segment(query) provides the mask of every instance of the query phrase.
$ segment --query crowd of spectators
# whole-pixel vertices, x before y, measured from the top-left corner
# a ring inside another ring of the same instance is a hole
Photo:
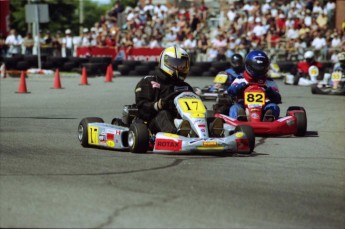
[[[175,44],[179,45],[188,51],[194,61],[219,61],[226,60],[234,53],[239,53],[244,56],[252,49],[265,49],[271,57],[287,60],[295,60],[302,59],[305,50],[313,50],[319,60],[331,60],[336,61],[335,57],[338,52],[345,51],[345,24],[340,31],[335,28],[335,0],[250,0],[225,2],[220,7],[220,13],[206,5],[204,0],[200,1],[194,1],[180,0],[178,5],[152,4],[152,0],[147,0],[133,8],[122,5],[121,1],[117,1],[111,9],[100,17],[99,21],[95,23],[93,27],[83,29],[81,34],[72,34],[71,30],[67,29],[64,34],[58,32],[52,36],[48,31],[42,32],[40,43],[43,50],[47,50],[51,56],[71,56],[76,55],[76,47],[84,46],[112,47],[117,49],[119,54],[116,58],[123,59],[130,50],[138,47],[163,48]],[[34,50],[34,37],[29,33],[23,38],[12,29],[11,34],[4,40],[0,41],[1,55],[32,54]]]

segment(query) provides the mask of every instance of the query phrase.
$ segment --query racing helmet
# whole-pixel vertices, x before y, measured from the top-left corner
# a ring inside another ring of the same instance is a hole
[[[175,45],[167,48],[163,50],[160,56],[159,63],[159,67],[163,72],[174,80],[185,80],[189,72],[190,66],[190,58],[187,52],[183,49]]]
[[[270,66],[270,61],[268,56],[263,51],[259,50],[256,50],[249,52],[245,58],[245,69],[248,74],[244,74],[245,77],[248,82],[261,82],[266,80],[268,71]]]
[[[237,71],[244,70],[244,62],[243,57],[239,54],[233,54],[230,58],[230,63],[234,70]]]
[[[314,62],[314,52],[312,51],[307,51],[304,55],[304,57],[306,61],[306,62],[310,64]]]
[[[345,66],[345,52],[342,52],[337,54],[337,58],[339,62],[342,67]]]

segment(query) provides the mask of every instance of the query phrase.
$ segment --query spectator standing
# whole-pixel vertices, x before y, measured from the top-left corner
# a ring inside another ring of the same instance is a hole
[[[326,39],[321,35],[321,31],[316,31],[315,33],[316,35],[311,44],[312,48],[314,49],[315,57],[318,58],[320,56],[321,52],[321,51],[326,45]]]
[[[53,56],[57,57],[61,57],[62,42],[61,33],[59,30],[55,35],[52,40],[53,52]]]
[[[33,54],[34,40],[31,33],[29,31],[24,38],[23,43],[25,50],[25,55],[31,55]]]
[[[65,33],[65,37],[63,38],[62,39],[62,46],[65,51],[65,55],[66,57],[70,57],[73,56],[73,47],[74,49],[73,39],[71,35],[71,31],[70,29],[66,29]]]
[[[197,60],[195,61],[200,62],[207,61],[207,51],[209,47],[210,46],[209,41],[205,33],[202,33],[200,37],[197,42]]]
[[[5,36],[2,35],[4,34],[0,33],[0,57],[5,57],[7,52],[7,46],[5,42],[6,39]]]
[[[194,62],[196,59],[196,53],[197,45],[197,41],[192,33],[190,33],[189,35],[188,33],[187,39],[184,40],[181,46],[181,47],[189,53],[191,61],[192,62]]]
[[[168,47],[173,46],[177,44],[176,41],[177,37],[175,32],[171,29],[170,28],[169,32],[167,32],[163,40],[164,42],[162,43],[164,43],[163,47]]]
[[[22,54],[21,51],[22,51],[21,48],[23,40],[22,36],[20,34],[19,35],[15,29],[11,29],[10,31],[10,35],[6,37],[5,43],[8,47],[8,56],[14,56]]]
[[[226,61],[226,57],[225,54],[228,42],[223,33],[219,34],[218,34],[216,38],[211,41],[211,42],[213,46],[217,51],[217,58],[216,56],[217,61]]]

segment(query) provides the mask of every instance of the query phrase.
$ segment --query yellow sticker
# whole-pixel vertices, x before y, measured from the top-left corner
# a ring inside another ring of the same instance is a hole
[[[236,132],[235,135],[237,138],[243,138],[244,135],[243,132]]]
[[[97,145],[99,144],[98,133],[98,127],[88,126],[88,143],[91,145]]]
[[[196,98],[182,98],[178,100],[179,104],[184,112],[189,113],[205,113],[206,111],[205,107],[201,100]]]
[[[179,138],[179,136],[175,134],[165,133],[164,134],[165,136],[173,138]]]
[[[216,76],[214,80],[214,83],[224,84],[227,80],[228,79],[228,75],[222,74],[220,74]]]
[[[245,99],[245,104],[249,105],[250,104],[257,104],[264,105],[265,103],[265,93],[263,92],[245,92],[245,96],[244,101]]]
[[[203,142],[203,146],[212,147],[213,146],[217,146],[218,145],[217,142],[213,141],[205,141],[207,142]]]
[[[109,139],[106,143],[108,147],[115,147],[115,145],[114,141],[109,141]]]
[[[340,72],[336,72],[332,73],[331,79],[334,81],[340,81],[342,76],[342,73]]]

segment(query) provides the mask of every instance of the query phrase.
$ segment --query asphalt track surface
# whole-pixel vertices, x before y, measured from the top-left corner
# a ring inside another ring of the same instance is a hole
[[[281,110],[284,115],[288,106],[297,105],[306,108],[308,119],[308,136],[298,138],[291,136],[268,138],[257,137],[255,151],[252,156],[229,155],[165,154],[134,154],[127,152],[82,147],[77,139],[77,127],[81,118],[93,116],[101,117],[108,123],[115,116],[121,116],[122,105],[134,103],[133,89],[140,77],[115,77],[112,83],[104,83],[104,77],[88,78],[89,86],[79,86],[80,76],[68,77],[61,76],[62,89],[52,89],[54,76],[30,76],[25,80],[29,94],[17,94],[19,78],[0,79],[0,135],[1,158],[0,177],[0,227],[63,228],[335,228],[345,228],[345,97],[337,96],[312,95],[309,87],[287,86],[278,81],[283,99]],[[203,86],[211,83],[213,78],[191,77],[186,80],[193,86]],[[207,102],[208,108],[213,103]]]

